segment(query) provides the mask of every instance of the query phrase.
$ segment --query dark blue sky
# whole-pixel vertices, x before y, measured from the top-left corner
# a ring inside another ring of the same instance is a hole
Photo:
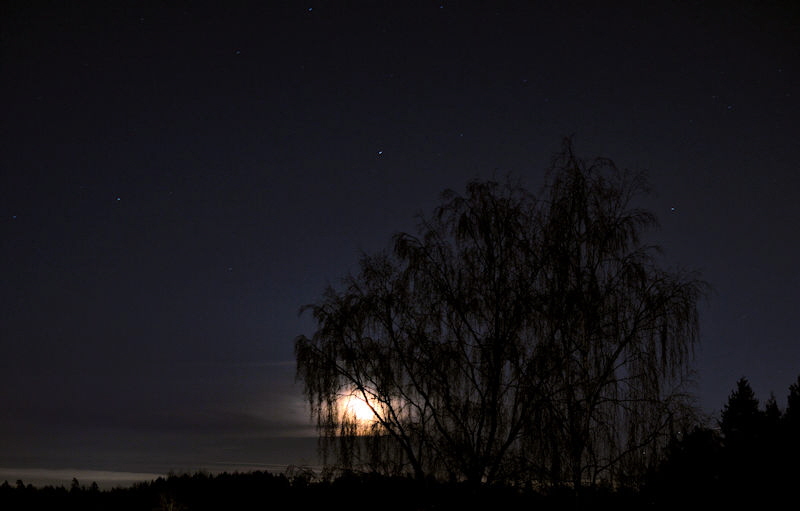
[[[644,202],[662,221],[653,239],[664,246],[666,264],[698,269],[716,290],[701,312],[702,341],[696,356],[698,401],[710,415],[719,410],[739,377],[747,376],[763,402],[773,390],[780,405],[800,372],[800,260],[797,144],[800,113],[800,16],[788,3],[622,2],[601,9],[584,2],[438,2],[350,5],[334,2],[255,3],[236,8],[184,3],[150,8],[114,1],[102,7],[5,2],[0,18],[0,222],[3,281],[0,291],[0,468],[63,468],[152,472],[313,463],[313,432],[294,377],[293,338],[314,328],[297,310],[354,267],[360,253],[385,247],[394,231],[414,229],[416,212],[430,212],[444,188],[462,189],[468,180],[513,174],[535,191],[563,136],[572,135],[578,155],[611,157],[619,166],[648,170],[654,194]]]

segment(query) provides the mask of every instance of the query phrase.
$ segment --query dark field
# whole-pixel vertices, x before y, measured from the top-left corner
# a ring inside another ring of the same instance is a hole
[[[171,511],[299,509],[354,510],[367,508],[377,510],[447,510],[478,509],[518,510],[611,509],[620,511],[639,509],[674,509],[676,505],[690,503],[711,506],[767,505],[781,500],[786,494],[780,487],[755,484],[736,486],[725,481],[708,481],[698,474],[687,475],[698,479],[669,482],[657,477],[641,490],[597,488],[585,489],[579,497],[569,488],[538,491],[505,487],[470,487],[459,484],[447,484],[430,481],[420,482],[403,478],[389,478],[373,475],[350,475],[326,482],[312,482],[302,475],[292,478],[265,472],[211,474],[202,473],[169,476],[129,487],[106,490],[73,482],[71,488],[46,486],[38,488],[20,482],[0,485],[0,509],[13,510],[21,509]]]

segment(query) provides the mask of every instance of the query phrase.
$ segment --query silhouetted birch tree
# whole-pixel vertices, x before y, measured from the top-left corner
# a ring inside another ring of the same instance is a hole
[[[644,244],[641,234],[656,223],[652,214],[632,207],[632,200],[643,191],[643,176],[619,171],[609,160],[596,160],[588,164],[574,157],[569,139],[555,162],[541,200],[512,183],[471,182],[463,196],[448,190],[432,216],[420,220],[417,234],[396,234],[392,250],[362,257],[358,274],[346,277],[341,289],[328,288],[319,302],[308,307],[319,326],[313,336],[296,338],[297,371],[317,423],[326,460],[339,467],[467,480],[474,483],[542,480],[579,487],[585,482],[632,473],[649,458],[684,403],[683,385],[697,333],[697,302],[705,286],[692,274],[667,271],[658,265],[656,248]],[[345,403],[355,397],[371,409],[368,421]]]

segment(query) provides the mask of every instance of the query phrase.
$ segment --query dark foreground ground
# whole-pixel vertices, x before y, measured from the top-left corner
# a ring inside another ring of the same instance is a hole
[[[640,491],[613,491],[605,489],[588,490],[579,497],[569,490],[553,490],[546,493],[505,488],[471,488],[458,484],[420,483],[407,479],[391,479],[367,475],[344,477],[331,482],[311,482],[302,475],[294,478],[263,472],[212,475],[201,473],[162,478],[128,487],[101,491],[95,486],[83,486],[74,481],[71,489],[50,486],[38,488],[20,482],[0,484],[0,510],[91,510],[139,511],[268,510],[273,509],[354,510],[368,508],[374,510],[462,510],[466,509],[521,510],[612,509],[616,511],[651,509],[674,509],[687,504],[735,509],[746,504],[763,505],[777,497],[777,493],[763,494],[735,495],[721,488],[653,487]]]
[[[356,510],[365,508],[390,511],[396,510],[531,509],[562,509],[574,507],[576,498],[568,492],[546,495],[531,491],[520,491],[507,488],[469,488],[465,486],[434,483],[420,483],[407,479],[392,479],[367,475],[343,477],[331,482],[311,482],[302,476],[290,478],[265,472],[211,475],[202,473],[161,478],[129,487],[106,490],[79,485],[76,480],[70,489],[50,486],[38,488],[19,482],[0,486],[0,510],[25,509],[147,511],[159,510],[172,511],[297,509],[332,510]],[[642,509],[640,495],[624,493],[595,492],[585,499],[595,504],[607,504],[616,509]]]

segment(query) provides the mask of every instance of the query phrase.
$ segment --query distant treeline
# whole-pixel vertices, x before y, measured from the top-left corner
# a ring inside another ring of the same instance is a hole
[[[773,395],[761,407],[746,378],[740,379],[714,425],[697,425],[689,432],[676,432],[665,459],[635,488],[584,487],[581,495],[575,495],[571,488],[537,490],[534,484],[527,488],[471,485],[366,474],[349,473],[332,480],[319,480],[311,470],[296,469],[283,474],[264,472],[176,475],[136,484],[130,487],[101,490],[93,483],[86,487],[74,478],[70,488],[48,486],[37,488],[20,481],[0,484],[0,509],[116,510],[121,511],[197,511],[226,509],[253,510],[290,506],[294,509],[350,510],[365,507],[382,510],[541,509],[568,509],[578,507],[588,509],[670,509],[688,503],[712,506],[772,505],[791,495],[800,475],[800,377],[790,388],[786,407],[782,412]]]
[[[316,481],[303,474],[294,477],[258,471],[245,473],[224,473],[216,475],[204,473],[176,475],[136,484],[131,487],[101,490],[95,485],[86,488],[74,480],[71,489],[50,486],[36,488],[18,481],[16,485],[5,484],[0,487],[0,509],[46,509],[94,511],[196,511],[285,509],[336,510],[374,509],[384,511],[488,509],[518,510],[571,508],[577,500],[569,491],[552,491],[546,495],[529,489],[523,490],[507,487],[476,487],[465,484],[445,483],[430,480],[422,482],[410,478],[350,473],[329,481]],[[593,504],[606,504],[620,510],[641,508],[637,493],[597,489],[585,489],[584,502]]]

